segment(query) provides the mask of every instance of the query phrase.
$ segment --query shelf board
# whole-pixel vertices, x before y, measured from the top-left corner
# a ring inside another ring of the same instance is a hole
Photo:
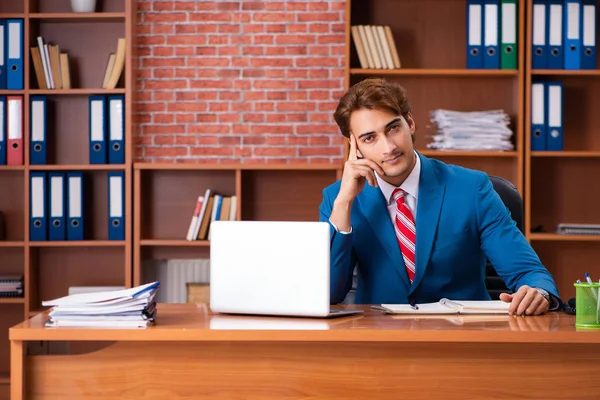
[[[10,248],[13,247],[23,247],[24,245],[24,241],[0,241],[0,247]]]
[[[530,240],[543,241],[600,241],[600,235],[563,235],[552,233],[530,233]]]
[[[463,151],[441,150],[416,150],[424,156],[435,157],[447,156],[464,157],[516,157],[519,153],[516,151]]]
[[[531,154],[532,157],[547,157],[568,158],[568,157],[575,158],[586,158],[600,157],[600,151],[532,151]]]
[[[25,18],[25,14],[23,13],[0,13],[0,19],[23,19]]]
[[[0,372],[0,385],[6,385],[10,384],[10,377],[9,373],[2,372],[1,374]]]
[[[318,170],[333,171],[341,169],[344,166],[335,164],[202,164],[180,163],[134,163],[134,169],[143,170],[235,170],[239,169],[244,170],[289,170],[293,171],[302,170]]]
[[[141,246],[167,247],[205,247],[210,246],[210,242],[207,240],[198,240],[194,241],[180,240],[175,240],[153,239],[145,239],[140,241]]]
[[[127,89],[121,88],[112,89],[94,88],[78,88],[76,89],[30,89],[29,92],[32,95],[83,95],[106,94],[124,94]]]
[[[0,167],[0,171],[21,171],[25,169],[25,166],[21,165],[3,165],[1,166]]]
[[[124,241],[98,240],[84,240],[82,241],[33,241],[29,242],[30,247],[120,247],[125,246],[126,242]]]
[[[1,90],[0,91],[0,95],[10,96],[13,95],[23,95],[25,92],[25,90],[9,90],[3,89]]]
[[[39,171],[50,171],[59,170],[63,171],[70,170],[78,170],[93,171],[116,170],[125,170],[127,165],[121,164],[85,164],[63,165],[52,165],[30,165],[29,169]]]
[[[69,12],[67,13],[30,13],[28,18],[36,20],[42,20],[45,22],[85,22],[87,23],[96,21],[99,22],[104,22],[125,21],[126,15],[124,12],[111,12],[89,13],[79,13]]]
[[[393,69],[373,69],[351,68],[349,73],[352,75],[383,75],[400,76],[407,75],[420,76],[454,76],[475,77],[488,76],[499,77],[504,76],[511,77],[518,76],[518,70],[490,69],[443,69],[417,68]]]
[[[600,70],[596,69],[597,70],[553,70],[547,69],[549,70],[542,70],[539,69],[531,71],[532,75],[549,75],[572,76],[600,76]]]
[[[24,304],[24,298],[0,298],[0,304]]]

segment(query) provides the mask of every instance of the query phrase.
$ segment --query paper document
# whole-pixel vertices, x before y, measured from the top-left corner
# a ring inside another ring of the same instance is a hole
[[[414,307],[408,304],[381,304],[381,308],[384,312],[394,314],[508,314],[510,303],[504,302],[500,300],[486,301],[474,301],[452,300],[443,298],[438,303],[428,303],[418,304]]]

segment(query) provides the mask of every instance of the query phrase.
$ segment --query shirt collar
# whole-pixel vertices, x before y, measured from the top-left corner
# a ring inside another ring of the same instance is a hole
[[[415,151],[416,161],[415,165],[409,176],[405,180],[400,187],[400,189],[417,199],[418,195],[419,184],[421,168],[421,164],[419,155]],[[390,184],[385,181],[376,173],[375,174],[379,187],[383,194],[389,206],[393,200],[392,194],[396,187]]]

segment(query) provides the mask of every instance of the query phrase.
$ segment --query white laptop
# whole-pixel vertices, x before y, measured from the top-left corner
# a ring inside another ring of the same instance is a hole
[[[313,317],[332,317],[359,313],[363,310],[330,310],[330,252],[329,225],[325,222],[241,221],[212,221],[211,225],[210,266],[210,307],[213,312],[221,313]]]

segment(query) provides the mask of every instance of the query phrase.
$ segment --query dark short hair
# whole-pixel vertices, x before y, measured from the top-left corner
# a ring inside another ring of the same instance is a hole
[[[385,111],[402,116],[407,119],[410,109],[410,105],[406,94],[406,90],[398,83],[387,81],[381,78],[368,78],[354,85],[342,96],[334,113],[334,118],[342,134],[349,139],[350,135],[350,117],[353,112],[360,109],[365,109]]]

